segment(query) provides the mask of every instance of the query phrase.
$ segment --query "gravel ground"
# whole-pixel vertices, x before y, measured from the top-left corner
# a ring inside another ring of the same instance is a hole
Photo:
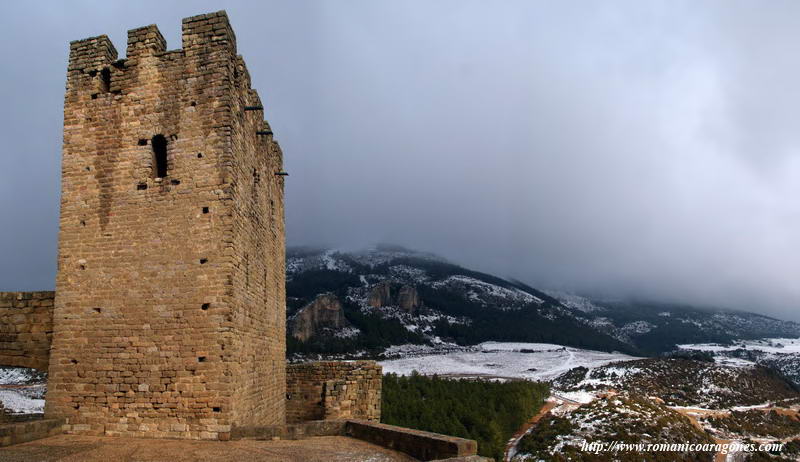
[[[217,441],[203,441],[97,437],[70,435],[61,435],[0,449],[0,462],[110,462],[193,462],[197,461],[236,462],[247,461],[262,462],[412,462],[416,460],[405,455],[347,437],[318,437],[292,441],[288,440],[269,441],[245,440],[223,442]]]

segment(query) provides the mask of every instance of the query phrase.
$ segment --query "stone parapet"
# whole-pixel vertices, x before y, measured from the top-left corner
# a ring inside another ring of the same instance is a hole
[[[405,453],[422,461],[430,461],[442,459],[461,458],[478,454],[476,441],[417,430],[366,421],[349,420],[346,425],[346,435],[388,448]]]
[[[39,419],[21,422],[0,424],[0,447],[4,447],[16,444],[37,440],[62,433],[63,419]]]
[[[382,368],[375,361],[323,361],[309,363],[291,364],[287,366],[287,422],[292,423],[314,420],[343,419],[353,418],[374,421],[380,420],[382,375]]]
[[[35,368],[46,372],[48,366],[53,327],[53,309],[55,292],[0,292],[0,365],[9,366]]]

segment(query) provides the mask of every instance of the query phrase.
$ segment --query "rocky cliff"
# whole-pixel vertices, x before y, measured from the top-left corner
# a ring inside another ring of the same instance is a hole
[[[405,285],[393,284],[392,282],[384,280],[374,285],[371,289],[368,296],[368,305],[377,308],[387,306],[397,306],[409,313],[413,314],[421,305],[420,297],[415,287],[410,285]]]
[[[299,310],[292,318],[290,324],[291,335],[297,339],[302,341],[306,341],[313,335],[324,329],[340,329],[350,326],[344,315],[341,302],[335,295],[328,293],[319,295],[310,303]]]

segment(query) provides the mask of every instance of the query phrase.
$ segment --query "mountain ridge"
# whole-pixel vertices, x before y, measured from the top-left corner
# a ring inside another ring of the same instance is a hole
[[[404,344],[447,344],[472,345],[485,341],[547,342],[577,347],[642,355],[654,355],[674,350],[677,344],[709,342],[726,343],[745,338],[800,336],[800,324],[745,311],[697,308],[689,305],[627,301],[605,302],[563,292],[537,289],[525,283],[469,269],[432,254],[390,245],[381,245],[366,250],[344,251],[321,247],[291,247],[287,249],[287,319],[291,319],[321,296],[334,297],[342,306],[332,319],[346,318],[347,331],[343,333],[329,326],[318,325],[310,336],[307,325],[303,341],[292,334],[291,324],[287,330],[289,353],[379,354],[384,348]]]

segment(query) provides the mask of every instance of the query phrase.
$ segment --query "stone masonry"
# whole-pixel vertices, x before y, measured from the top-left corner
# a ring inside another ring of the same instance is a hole
[[[314,420],[356,419],[380,421],[381,405],[382,367],[373,361],[323,361],[309,363],[291,364],[287,366],[287,423],[293,423]]]
[[[52,318],[54,298],[54,292],[0,292],[0,364],[10,366],[35,368],[43,371],[47,371],[49,360],[49,351],[53,328]]]
[[[183,19],[182,49],[167,51],[163,37],[154,25],[128,31],[127,56],[121,60],[107,35],[71,42],[65,98],[59,250],[46,416],[66,419],[65,430],[71,433],[226,440],[236,426],[283,424],[285,417],[285,246],[282,153],[263,117],[260,98],[253,88],[243,58],[236,55],[236,38],[224,11]]]

